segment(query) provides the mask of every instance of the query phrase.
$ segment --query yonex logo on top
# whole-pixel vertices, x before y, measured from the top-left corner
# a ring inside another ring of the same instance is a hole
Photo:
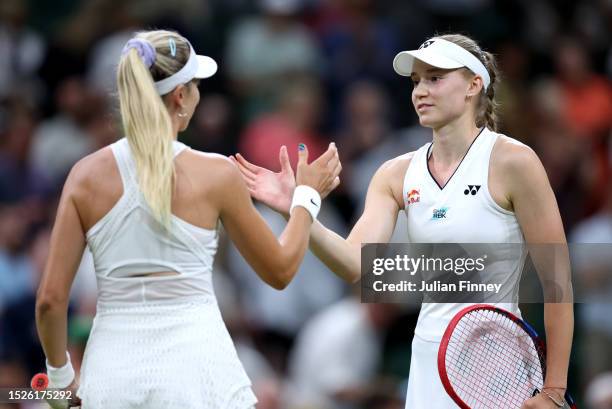
[[[470,195],[468,194],[475,195],[476,195],[479,190],[481,186],[482,185],[468,185],[467,189],[464,190],[464,195]]]
[[[428,40],[424,42],[419,48],[420,49],[426,48],[435,42],[435,40]]]

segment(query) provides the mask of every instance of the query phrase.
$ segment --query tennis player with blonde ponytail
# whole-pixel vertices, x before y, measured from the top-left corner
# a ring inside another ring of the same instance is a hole
[[[387,243],[393,233],[399,212],[404,211],[408,221],[407,243],[565,243],[566,239],[556,200],[545,171],[537,156],[530,148],[511,138],[498,133],[495,114],[495,88],[498,78],[494,57],[481,49],[475,41],[465,36],[456,34],[433,37],[424,42],[418,50],[403,51],[396,56],[392,66],[398,74],[411,78],[413,84],[412,103],[421,125],[432,129],[432,141],[416,151],[403,154],[382,164],[370,183],[363,213],[347,238],[342,238],[316,221],[311,228],[311,249],[334,273],[349,281],[357,281],[361,273],[361,247],[363,243]],[[444,389],[437,368],[438,349],[445,330],[454,315],[466,306],[458,303],[423,303],[412,344],[412,353],[406,409],[450,409],[458,407]],[[567,377],[573,330],[573,311],[571,303],[546,303],[544,310],[548,354],[543,393],[522,402],[522,409],[552,409],[558,407],[567,386]],[[238,154],[236,160],[253,196],[281,213],[288,212],[290,199],[284,192],[291,192],[295,183],[286,156],[282,155],[282,172],[274,173],[254,165]],[[508,268],[508,283],[518,284],[525,253],[500,255],[495,261]],[[519,315],[518,304],[510,301],[501,307]],[[518,300],[518,294],[513,294],[512,300]]]
[[[194,151],[176,140],[178,132],[186,129],[199,101],[198,81],[216,73],[217,65],[211,58],[197,55],[188,41],[177,33],[166,31],[141,32],[126,44],[117,71],[121,117],[126,137],[76,163],[64,186],[51,239],[50,253],[37,295],[36,318],[38,332],[46,356],[49,387],[72,391],[72,401],[50,402],[53,407],[81,406],[86,409],[184,409],[209,408],[242,409],[253,408],[257,401],[220,314],[212,285],[212,264],[217,247],[219,221],[254,271],[268,284],[280,290],[292,280],[305,253],[311,224],[315,221],[322,199],[338,185],[341,167],[334,144],[309,165],[307,147],[300,145],[296,182],[288,225],[277,240],[253,206],[248,190],[236,166],[224,156]],[[67,351],[67,311],[70,289],[86,244],[93,254],[98,286],[97,311],[78,379]]]

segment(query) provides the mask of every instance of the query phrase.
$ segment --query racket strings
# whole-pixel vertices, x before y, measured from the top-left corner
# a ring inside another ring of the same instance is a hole
[[[490,310],[475,310],[462,318],[454,329],[447,348],[445,362],[449,380],[454,390],[464,402],[472,408],[519,408],[523,401],[532,395],[535,388],[542,388],[543,376],[540,359],[532,339],[518,324],[500,313]]]

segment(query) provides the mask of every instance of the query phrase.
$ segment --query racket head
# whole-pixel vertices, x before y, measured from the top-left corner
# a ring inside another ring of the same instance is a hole
[[[513,401],[526,400],[542,388],[545,372],[545,355],[544,344],[533,328],[510,312],[488,304],[478,304],[468,306],[455,315],[449,324],[442,339],[438,353],[438,369],[443,386],[450,397],[463,409],[482,408],[497,408],[501,404],[511,405]]]
[[[447,327],[442,339],[438,353],[438,369],[441,380],[444,387],[449,396],[463,409],[472,409],[455,390],[450,379],[446,359],[448,351],[452,344],[452,337],[453,333],[462,320],[470,314],[476,313],[479,311],[487,311],[493,314],[497,314],[501,317],[507,318],[511,322],[523,331],[529,337],[524,337],[530,341],[529,346],[533,348],[531,352],[533,363],[537,363],[541,372],[541,380],[537,379],[541,386],[533,390],[532,396],[540,392],[546,372],[546,347],[545,343],[539,336],[535,330],[529,324],[513,314],[505,310],[495,306],[487,304],[475,304],[467,307],[458,312],[453,318]],[[577,405],[570,394],[566,391],[565,398],[568,409],[577,409]],[[491,407],[497,408],[500,402],[494,402]],[[486,408],[487,406],[478,405],[478,407]],[[519,408],[522,402],[517,402]],[[529,396],[524,397],[525,401]]]

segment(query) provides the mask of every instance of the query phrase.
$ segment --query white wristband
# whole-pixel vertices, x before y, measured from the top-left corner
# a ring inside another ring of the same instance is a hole
[[[46,365],[49,382],[49,388],[56,388],[60,389],[65,388],[71,384],[75,377],[75,372],[72,365],[69,353],[66,350],[67,362],[63,367],[59,368],[55,368],[50,365],[48,360],[46,360]]]
[[[305,185],[300,185],[295,188],[293,196],[292,203],[290,209],[290,214],[296,206],[304,207],[310,214],[314,222],[316,219],[320,209],[321,205],[321,199],[320,195],[316,190],[309,186]]]

